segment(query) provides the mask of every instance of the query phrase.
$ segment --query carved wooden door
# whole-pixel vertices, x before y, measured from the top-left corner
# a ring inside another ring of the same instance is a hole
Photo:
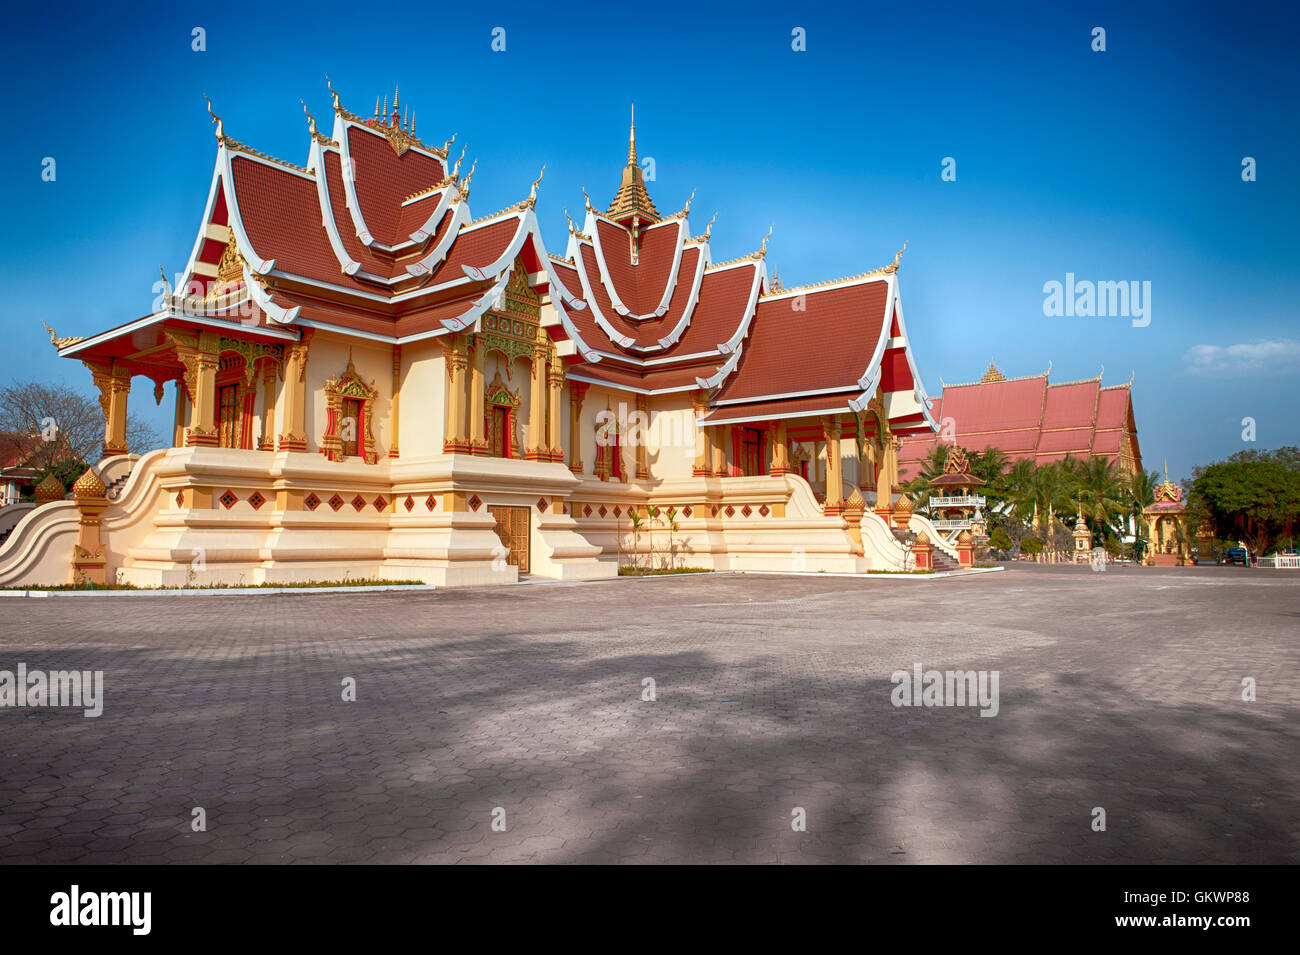
[[[490,506],[488,509],[496,521],[495,530],[502,544],[507,549],[507,562],[517,567],[520,574],[529,574],[529,555],[530,509],[526,507]]]

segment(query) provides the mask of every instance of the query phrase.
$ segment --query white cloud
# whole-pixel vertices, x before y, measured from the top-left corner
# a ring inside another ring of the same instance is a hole
[[[1227,346],[1197,345],[1187,350],[1183,357],[1187,364],[1185,371],[1190,374],[1208,377],[1238,377],[1248,375],[1266,375],[1300,371],[1300,340],[1276,339]]]

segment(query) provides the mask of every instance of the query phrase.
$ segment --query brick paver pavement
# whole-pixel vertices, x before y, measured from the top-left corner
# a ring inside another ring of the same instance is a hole
[[[774,576],[693,577],[436,592],[238,597],[101,597],[1,600],[0,669],[101,669],[106,674],[105,712],[96,720],[71,710],[0,708],[0,862],[1300,862],[1300,575],[1233,568],[1108,570],[1017,567],[1003,574],[935,581]],[[894,708],[890,673],[915,665],[1000,671],[1000,714],[984,719],[975,708]],[[1241,700],[1243,677],[1257,680],[1257,702]],[[356,678],[357,702],[341,700],[343,678]],[[206,811],[207,832],[191,831],[193,808]],[[1106,832],[1092,831],[1093,807],[1106,809]],[[794,808],[806,810],[807,832],[791,830]],[[642,701],[645,677],[655,680],[657,701]],[[505,810],[505,832],[491,828],[496,808]]]

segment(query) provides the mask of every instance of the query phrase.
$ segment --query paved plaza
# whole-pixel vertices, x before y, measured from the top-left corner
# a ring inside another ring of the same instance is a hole
[[[0,863],[489,862],[1247,863],[1300,862],[1300,574],[1236,568],[1112,569],[1014,567],[1004,573],[939,580],[797,576],[704,576],[430,592],[208,597],[100,596],[1,600],[0,670],[104,670],[104,715],[86,719],[80,709],[0,708]],[[976,707],[894,707],[891,672],[936,669],[999,671],[999,710],[989,719]],[[1255,679],[1257,700],[1242,701],[1242,680]],[[344,679],[356,679],[356,702],[342,700]],[[1094,808],[1105,809],[1106,831],[1093,831]],[[192,831],[195,808],[206,816],[206,831]],[[791,826],[802,808],[807,831]]]

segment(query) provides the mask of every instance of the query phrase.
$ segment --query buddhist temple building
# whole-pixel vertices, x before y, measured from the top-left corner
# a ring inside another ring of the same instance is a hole
[[[1153,502],[1142,511],[1147,524],[1147,550],[1143,558],[1146,564],[1156,566],[1185,566],[1190,560],[1190,533],[1182,525],[1187,508],[1182,487],[1169,479],[1166,463],[1164,479],[1155,489]]]
[[[968,451],[982,451],[991,447],[1000,448],[1011,462],[1028,459],[1040,465],[1063,460],[1067,455],[1079,458],[1097,456],[1112,461],[1121,472],[1133,473],[1143,468],[1131,396],[1132,380],[1120,385],[1102,386],[1100,373],[1096,378],[1057,383],[1049,382],[1050,367],[1041,374],[1008,379],[992,363],[978,383],[944,384],[941,395],[933,401],[932,415],[940,424],[940,432],[904,438],[898,462],[905,481],[917,473],[937,443],[955,442]]]
[[[456,585],[512,582],[523,573],[568,580],[615,576],[632,515],[672,508],[679,519],[677,563],[702,568],[863,572],[912,568],[914,538],[956,562],[956,548],[923,517],[899,507],[900,446],[926,444],[939,424],[911,351],[899,283],[901,249],[887,264],[851,277],[786,288],[768,273],[766,237],[736,258],[714,261],[710,225],[692,229],[689,198],[670,215],[649,194],[633,126],[613,199],[602,209],[582,190],[582,224],[570,220],[563,257],[544,247],[536,210],[545,167],[511,206],[484,216],[470,213],[471,186],[480,162],[450,140],[425,143],[399,90],[364,117],[348,110],[331,86],[332,123],[306,116],[304,166],[272,157],[234,139],[209,104],[216,137],[215,166],[187,265],[144,316],[84,337],[49,336],[59,355],[84,364],[105,408],[104,458],[74,487],[73,499],[45,504],[23,519],[0,552],[0,585],[114,581],[144,586],[338,580],[346,575]],[[152,450],[125,447],[126,407],[143,395],[175,405],[170,447]]]

